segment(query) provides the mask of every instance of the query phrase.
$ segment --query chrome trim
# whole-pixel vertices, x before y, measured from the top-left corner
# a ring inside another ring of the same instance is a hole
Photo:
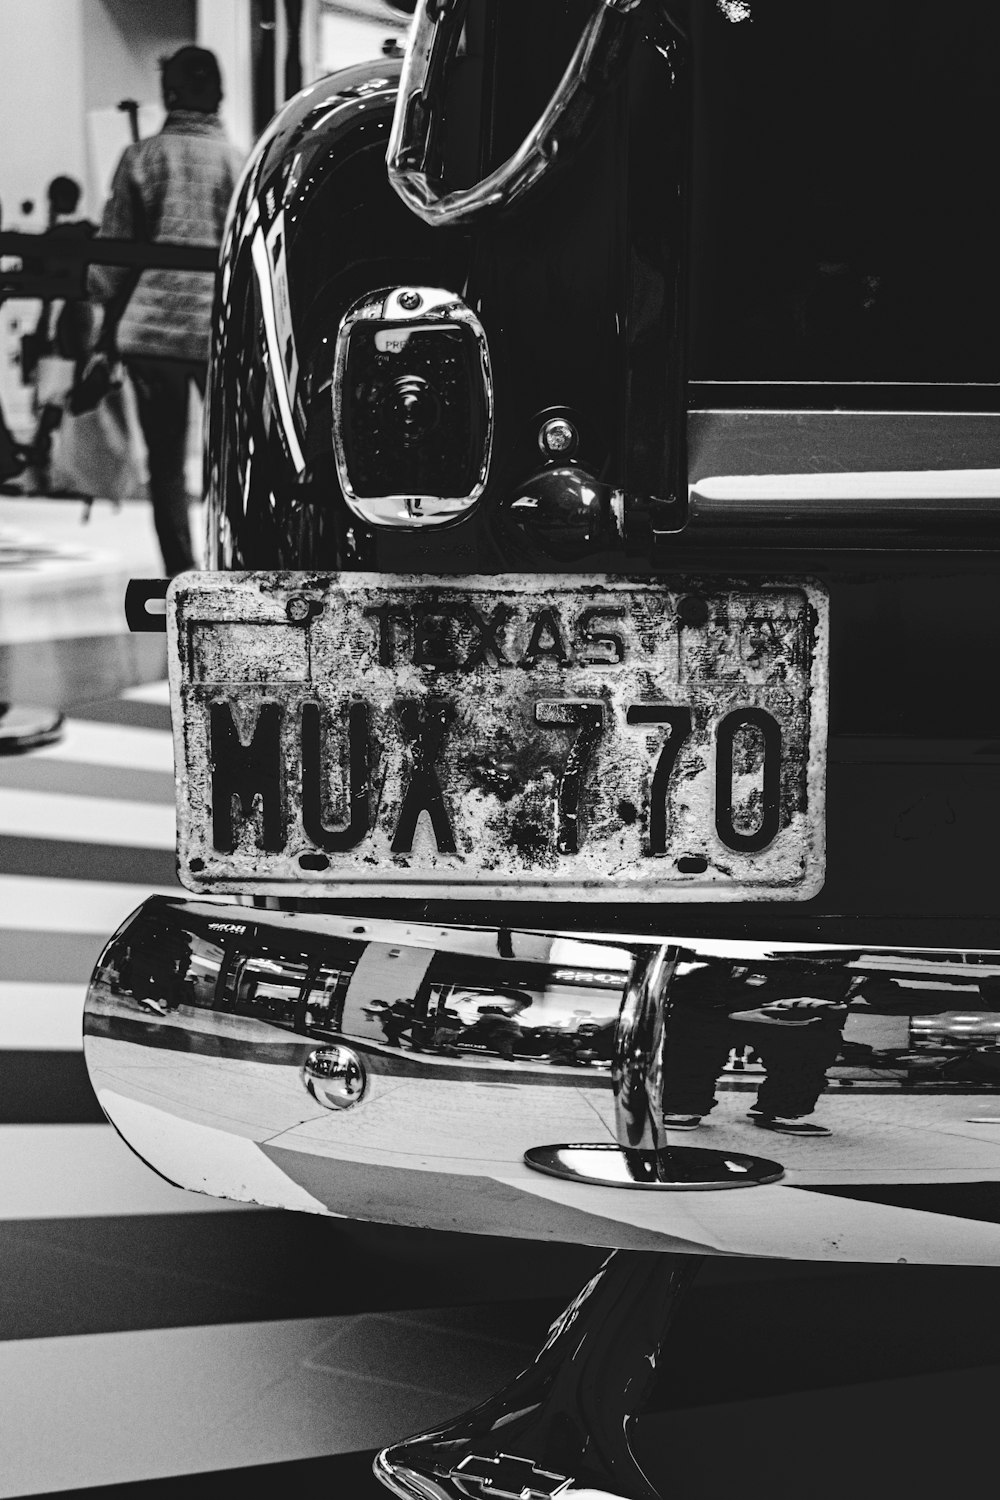
[[[93,1085],[108,1116],[141,1157],[180,1186],[245,1201],[385,1222],[632,1248],[709,1244],[725,1253],[1000,1263],[1000,1227],[964,1223],[960,1236],[938,1215],[894,1215],[889,1233],[870,1206],[836,1200],[837,1250],[831,1250],[827,1211],[802,1213],[802,1195],[783,1196],[785,1187],[1000,1182],[1000,952],[774,944],[747,941],[648,939],[491,928],[442,927],[152,897],[118,930],[94,970],[85,1011],[85,1052]],[[349,1110],[309,1101],[301,1069],[318,1048],[356,1057],[369,1089]],[[702,1193],[694,1221],[679,1190],[775,1180],[766,1214],[732,1214],[725,1194]],[[524,1157],[558,1149],[578,1153],[574,1172],[531,1171]],[[831,1142],[786,1133],[778,1117],[807,1116],[833,1129]],[[768,1062],[734,1069],[730,1032]],[[706,1128],[678,1144],[676,1119],[698,1109]],[[615,1162],[637,1167],[638,1181],[607,1171]],[[746,1117],[756,1084],[766,1117]],[[602,1158],[594,1175],[581,1168],[580,1151]],[[617,1190],[652,1185],[667,1189],[652,1195]],[[728,1181],[719,1180],[718,1158],[731,1163]]]
[[[369,1081],[363,1061],[353,1049],[340,1045],[315,1048],[304,1059],[301,1069],[303,1085],[311,1098],[331,1109],[344,1110],[362,1103],[368,1091]]]
[[[612,1074],[617,1142],[567,1143],[526,1150],[525,1163],[536,1171],[571,1182],[613,1188],[672,1191],[746,1187],[778,1181],[784,1169],[774,1161],[740,1153],[668,1145],[664,1119],[664,1057],[668,1037],[669,987],[683,950],[664,944],[637,954],[617,1022]]]
[[[874,528],[907,533],[953,527],[994,528],[1000,512],[1000,468],[996,467],[1000,437],[1000,412],[967,412],[749,408],[699,409],[688,411],[690,531],[706,526],[744,526],[758,522],[790,528],[863,527],[870,546]]]
[[[664,1143],[662,1111],[651,1109],[651,1102],[662,1097],[662,1063],[665,1038],[666,992],[677,961],[677,952],[663,945],[637,961],[619,1015],[612,1077],[615,1102],[616,1131],[619,1143],[635,1149],[657,1151]]]
[[[906,520],[919,517],[996,519],[1000,513],[1000,468],[976,469],[765,474],[707,476],[690,486],[690,520],[733,519],[737,512],[748,518],[782,518],[805,524],[854,518]]]
[[[289,456],[298,475],[305,471],[305,458],[297,430],[293,405],[294,389],[290,387],[289,376],[282,350],[277,324],[277,311],[273,278],[275,274],[266,250],[263,230],[258,227],[251,240],[251,257],[259,290],[272,385],[275,395],[280,425],[288,450]]]
[[[567,156],[586,130],[608,85],[617,77],[638,34],[630,19],[645,0],[598,0],[550,103],[514,155],[474,186],[449,192],[432,171],[439,121],[436,101],[441,97],[444,76],[455,55],[465,19],[467,0],[419,0],[406,53],[386,160],[389,182],[408,207],[430,226],[467,224],[517,204]]]
[[[641,1414],[656,1375],[672,1315],[700,1267],[700,1256],[616,1254],[608,1259],[553,1324],[535,1360],[498,1393],[439,1428],[399,1442],[377,1454],[373,1466],[376,1477],[401,1500],[655,1500],[656,1492],[631,1445],[634,1418]]]
[[[338,327],[332,387],[333,419],[333,447],[339,483],[348,507],[365,523],[377,527],[408,529],[454,523],[469,513],[477,505],[488,480],[492,454],[495,398],[489,350],[485,330],[476,313],[455,293],[442,288],[410,286],[378,289],[351,306]],[[344,387],[351,331],[363,322],[382,321],[451,323],[470,329],[475,339],[487,411],[486,439],[475,484],[466,495],[445,497],[425,493],[359,497],[352,484],[344,442]]]
[[[564,460],[572,458],[579,444],[579,434],[574,424],[565,418],[557,417],[543,421],[537,437],[538,445],[543,454],[549,457],[559,457]]]

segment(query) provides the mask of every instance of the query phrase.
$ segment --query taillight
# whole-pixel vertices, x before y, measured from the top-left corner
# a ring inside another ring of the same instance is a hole
[[[348,507],[369,525],[398,528],[438,525],[462,519],[479,501],[488,477],[493,437],[493,389],[486,335],[477,316],[455,293],[435,287],[397,287],[377,290],[351,306],[338,329],[333,388],[333,440],[339,479]]]

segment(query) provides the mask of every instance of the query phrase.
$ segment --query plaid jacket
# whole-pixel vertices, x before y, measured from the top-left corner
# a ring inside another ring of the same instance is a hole
[[[126,148],[118,164],[99,233],[104,237],[218,246],[240,168],[239,152],[230,144],[216,115],[177,110],[170,112],[160,133]],[[155,269],[143,271],[118,325],[117,344],[122,356],[207,360],[214,277],[210,273]],[[108,302],[130,273],[125,268],[93,266],[88,280],[97,299]]]

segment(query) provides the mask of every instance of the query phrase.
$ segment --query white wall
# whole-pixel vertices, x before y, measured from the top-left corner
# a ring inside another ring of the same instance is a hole
[[[82,73],[80,65],[82,21],[79,0],[0,0],[0,198],[4,228],[41,231],[46,225],[46,186],[55,175],[68,174],[84,184],[86,176]],[[0,306],[0,397],[7,421],[21,441],[29,437],[32,426],[30,392],[21,384],[18,360],[20,335],[35,325],[38,303],[11,299]],[[19,207],[23,199],[34,200],[34,212],[26,216]]]
[[[86,155],[83,122],[84,107],[81,56],[82,19],[81,0],[0,0],[0,199],[5,227],[38,230],[45,228],[45,188],[53,176],[67,173],[83,183],[86,176]],[[29,197],[39,205],[30,219],[19,214],[19,203]]]
[[[194,0],[157,0],[153,3],[130,0],[82,0],[84,35],[84,102],[87,109],[112,107],[122,98],[131,97],[143,102],[160,103],[159,61],[196,39],[196,8]]]
[[[230,139],[247,153],[253,141],[252,116],[250,22],[250,0],[197,0],[196,39],[198,44],[212,50],[217,56],[222,74],[224,93],[221,115]]]
[[[83,25],[82,48],[83,87],[88,149],[88,201],[94,206],[93,217],[98,217],[109,190],[112,174],[122,151],[131,139],[128,116],[116,108],[122,99],[134,99],[141,105],[140,134],[144,136],[158,131],[163,119],[159,66],[161,59],[195,40],[195,0],[156,0],[156,4],[136,4],[134,0],[81,0]]]
[[[158,127],[161,116],[158,59],[195,40],[196,0],[0,0],[0,195],[4,227],[40,231],[46,226],[46,185],[56,175],[69,174],[85,188],[81,211],[93,218],[100,217],[107,181],[121,151],[130,138],[127,117],[114,107],[127,96],[146,103],[144,134]],[[37,303],[11,300],[0,311],[0,395],[8,420],[22,438],[31,428],[30,396],[20,383],[17,357],[20,334],[35,323]],[[34,199],[34,213],[21,213],[20,202]],[[206,6],[219,6],[223,0],[203,0]]]
[[[0,195],[6,227],[45,228],[45,187],[54,175],[67,174],[79,180],[84,188],[83,213],[99,218],[105,187],[105,164],[92,156],[93,130],[87,125],[94,112],[113,111],[119,100],[128,97],[159,105],[159,58],[194,40],[195,0],[0,0]],[[128,120],[123,114],[112,120],[115,150],[128,142]],[[39,207],[29,220],[18,214],[18,204],[25,198],[33,198]]]
[[[114,113],[118,101],[129,96],[148,106],[146,128],[154,128],[159,104],[159,59],[192,40],[212,49],[219,58],[225,90],[222,113],[231,138],[246,151],[252,144],[250,41],[250,0],[0,0],[0,198],[7,227],[43,228],[45,184],[60,172],[74,176],[85,186],[83,212],[99,218],[109,171],[128,138],[127,117]],[[379,56],[383,39],[402,32],[406,22],[386,7],[372,3],[370,20],[356,13],[323,11],[318,0],[305,0],[303,30],[303,72],[306,83],[322,73]],[[32,220],[22,220],[17,207],[27,197],[40,205]],[[283,51],[279,48],[277,72],[283,69]]]
[[[319,72],[326,73],[361,62],[380,59],[383,41],[394,36],[405,45],[405,33],[399,23],[399,18],[387,13],[386,19],[376,18],[369,20],[328,11],[323,11],[320,17],[318,58]]]

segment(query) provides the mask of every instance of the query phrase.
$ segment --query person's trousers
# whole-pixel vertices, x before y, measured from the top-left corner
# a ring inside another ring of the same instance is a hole
[[[24,466],[18,455],[19,447],[6,423],[2,409],[0,407],[0,482],[18,475]]]
[[[669,1019],[663,1065],[664,1107],[666,1112],[704,1116],[715,1106],[715,1082],[723,1069],[732,1046],[751,1042],[767,1071],[757,1094],[756,1105],[766,1113],[786,1117],[800,1117],[811,1113],[826,1085],[828,1068],[836,1061],[842,1042],[843,1018],[811,1020],[807,1025],[786,1026],[734,1021],[724,1010],[676,1006]]]
[[[837,1018],[816,1019],[801,1027],[761,1026],[746,1027],[768,1073],[757,1094],[757,1106],[766,1114],[793,1118],[811,1114],[826,1085],[828,1068],[836,1061],[842,1042],[843,1016]]]
[[[676,1004],[669,1017],[663,1065],[663,1107],[666,1112],[700,1116],[708,1114],[715,1105],[715,1083],[728,1058],[737,1027],[726,1011],[706,1006]]]
[[[149,471],[149,487],[156,531],[167,576],[171,577],[195,566],[191,536],[185,475],[187,444],[189,390],[192,380],[204,395],[206,380],[206,366],[200,362],[167,359],[129,357],[126,363],[136,394],[139,420],[147,450]]]

